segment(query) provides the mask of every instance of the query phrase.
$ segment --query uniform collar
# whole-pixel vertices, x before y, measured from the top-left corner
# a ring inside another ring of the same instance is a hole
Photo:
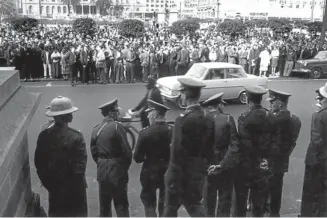
[[[195,110],[199,108],[201,108],[200,104],[192,104],[194,105],[189,105],[186,109],[186,111],[190,111]]]

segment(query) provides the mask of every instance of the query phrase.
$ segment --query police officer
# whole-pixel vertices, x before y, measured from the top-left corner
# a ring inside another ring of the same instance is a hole
[[[327,152],[326,148],[327,144],[326,123],[327,119],[327,83],[318,90],[318,94],[317,98],[318,102],[317,106],[319,108],[317,112],[313,113],[311,125],[311,138],[309,146],[306,153],[305,162],[305,169],[303,186],[301,206],[301,217],[327,217],[327,185]]]
[[[165,121],[165,115],[169,108],[159,103],[149,100],[148,102],[150,107],[147,110],[149,116],[150,126],[142,130],[139,135],[134,154],[134,158],[135,162],[143,164],[140,176],[141,185],[142,185],[141,197],[145,210],[145,217],[157,217],[156,209],[157,207],[157,201],[156,192],[159,188],[159,197],[158,208],[159,216],[162,216],[164,205],[164,175],[168,166],[170,153],[171,133],[171,128]]]
[[[165,175],[165,207],[163,217],[176,217],[179,207],[183,204],[190,216],[201,217],[205,216],[205,211],[202,202],[204,183],[209,165],[213,160],[214,125],[214,122],[210,115],[202,108],[198,102],[201,94],[201,89],[205,84],[191,78],[177,78],[182,86],[181,90],[186,97],[186,101],[188,106],[185,111],[175,120],[175,124],[173,130],[172,139],[171,154],[168,169]]]
[[[266,100],[270,101],[271,108],[271,112],[274,114],[275,118],[277,134],[275,135],[276,145],[277,152],[272,160],[272,176],[270,180],[269,189],[270,211],[270,217],[280,217],[280,213],[282,193],[283,183],[283,179],[285,172],[288,172],[289,161],[289,157],[293,150],[296,145],[297,140],[301,126],[301,122],[298,117],[292,114],[287,108],[288,101],[291,94],[288,93],[270,89],[269,92],[269,98]]]
[[[213,117],[215,122],[215,130],[214,153],[215,156],[213,164],[209,169],[209,174],[205,188],[204,195],[205,208],[209,217],[229,217],[230,215],[231,203],[233,190],[234,170],[238,160],[239,144],[238,135],[234,119],[231,115],[223,113],[223,108],[225,103],[222,99],[224,93],[218,93],[202,103],[202,104]],[[217,191],[219,195],[219,201],[217,206]]]
[[[268,91],[260,86],[249,86],[245,88],[247,94],[248,104],[248,110],[241,114],[238,120],[238,126],[240,142],[240,150],[241,158],[240,163],[236,170],[235,185],[235,212],[234,216],[239,217],[246,217],[246,211],[248,192],[250,188],[252,205],[252,216],[256,216],[262,217],[265,211],[264,209],[266,197],[269,185],[271,159],[274,151],[275,121],[274,114],[261,106],[262,96]]]
[[[150,76],[148,78],[147,86],[146,84],[147,91],[145,96],[144,97],[137,106],[132,109],[131,109],[128,111],[130,114],[135,116],[138,113],[141,119],[142,128],[148,127],[150,125],[149,121],[147,117],[147,113],[145,112],[148,107],[148,101],[149,99],[159,103],[162,104],[163,104],[162,96],[161,95],[160,91],[156,86],[156,80],[154,77]]]
[[[82,133],[68,126],[73,119],[72,113],[79,109],[73,106],[71,100],[65,97],[59,96],[53,99],[45,115],[54,119],[43,126],[42,130],[38,137],[34,160],[38,176],[42,184],[49,193],[49,209],[48,214],[52,217],[58,216],[71,217],[87,217],[87,209],[86,184],[85,173],[87,161],[86,145]]]
[[[112,217],[111,203],[113,199],[117,215],[118,217],[129,217],[129,204],[127,196],[128,172],[132,159],[132,152],[128,142],[126,133],[123,126],[120,123],[116,122],[120,113],[118,105],[118,100],[115,99],[107,103],[106,103],[99,107],[104,118],[100,124],[94,127],[91,138],[91,150],[92,156],[97,166],[97,179],[99,183],[100,211],[100,217]]]

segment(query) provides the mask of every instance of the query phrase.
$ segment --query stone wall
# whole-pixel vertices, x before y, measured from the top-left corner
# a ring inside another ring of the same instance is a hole
[[[10,70],[7,68],[0,68],[0,217],[6,217],[18,216],[20,217],[25,216],[27,212],[27,207],[34,198],[31,188],[31,184],[29,160],[27,128],[40,102],[40,94],[29,93],[20,83],[19,72],[14,70]]]

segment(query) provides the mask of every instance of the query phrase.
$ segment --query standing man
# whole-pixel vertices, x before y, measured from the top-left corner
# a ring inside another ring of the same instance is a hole
[[[135,116],[136,113],[140,116],[142,125],[142,128],[148,127],[150,124],[148,119],[148,115],[146,111],[148,108],[148,101],[149,99],[159,103],[162,104],[163,104],[162,96],[161,95],[160,91],[156,86],[156,79],[150,76],[149,75],[147,84],[146,86],[147,90],[146,94],[136,107],[133,108],[128,111],[130,114]]]
[[[234,170],[238,161],[239,143],[238,135],[234,119],[231,115],[223,113],[223,108],[225,103],[222,99],[224,93],[218,93],[207,100],[202,104],[213,117],[215,122],[214,160],[213,165],[209,170],[209,174],[205,188],[204,195],[205,208],[208,216],[211,217],[230,217],[230,212],[232,199],[234,175]],[[219,201],[217,206],[217,191],[219,196]],[[217,169],[216,175],[210,175]]]
[[[293,47],[290,46],[286,56],[286,62],[284,71],[284,75],[285,77],[289,77],[293,68],[294,64],[296,61],[296,52],[295,52]]]
[[[185,112],[176,119],[173,131],[172,137],[171,154],[168,169],[165,175],[165,207],[163,217],[177,217],[178,210],[183,204],[190,216],[195,217],[205,217],[205,211],[202,203],[204,183],[209,165],[213,160],[213,147],[215,130],[214,129],[214,122],[211,116],[205,112],[198,102],[201,94],[201,90],[206,84],[191,78],[177,78],[182,86],[182,91],[186,96],[187,107]]]
[[[261,105],[262,97],[267,91],[267,90],[260,86],[249,86],[245,88],[248,98],[248,105],[249,109],[246,112],[242,113],[238,120],[238,126],[240,142],[240,163],[236,170],[235,185],[235,198],[236,202],[235,207],[235,217],[245,217],[247,204],[248,192],[250,188],[252,206],[252,216],[259,217],[263,217],[265,211],[264,209],[266,197],[269,186],[269,180],[271,173],[271,159],[273,155],[275,145],[274,141],[275,133],[275,116]]]
[[[47,190],[49,194],[49,208],[48,215],[51,217],[87,217],[87,201],[86,190],[87,186],[85,177],[85,173],[87,161],[86,147],[83,134],[67,125],[74,119],[72,113],[79,109],[73,106],[71,100],[64,97],[59,96],[52,100],[51,104],[45,116],[53,117],[54,121],[49,122],[43,127],[41,132],[38,137],[34,160],[38,176],[42,184]]]
[[[122,125],[115,121],[118,119],[119,113],[118,100],[116,99],[99,107],[104,118],[101,124],[94,127],[91,138],[91,151],[93,159],[97,165],[97,179],[99,183],[100,211],[100,217],[112,217],[111,202],[114,201],[116,212],[118,217],[129,217],[129,204],[127,194],[127,187],[129,178],[128,175],[128,171],[131,164],[132,152],[128,142],[126,133]]]
[[[277,152],[275,156],[272,161],[272,176],[270,180],[269,188],[270,210],[270,217],[280,217],[280,213],[282,194],[283,183],[283,179],[285,172],[288,172],[289,162],[289,158],[296,144],[299,133],[301,126],[301,122],[297,116],[291,114],[291,113],[287,108],[288,100],[291,94],[283,92],[270,89],[268,101],[270,101],[271,108],[271,112],[274,114],[276,122],[276,129],[277,131],[275,136],[277,144],[276,143]]]
[[[159,188],[159,196],[158,209],[159,215],[161,218],[164,208],[164,196],[165,192],[164,179],[164,175],[168,167],[170,151],[171,135],[171,128],[165,121],[165,115],[169,108],[161,104],[151,100],[147,100],[151,107],[147,109],[149,116],[150,126],[142,130],[139,135],[134,154],[134,160],[138,163],[143,163],[140,178],[141,184],[142,186],[141,197],[145,210],[145,217],[157,217],[156,209],[157,207],[157,201],[156,192]]]
[[[316,91],[318,93],[318,97],[317,97],[319,110],[313,114],[312,118],[311,127],[311,134],[309,147],[308,147],[305,159],[305,169],[303,186],[301,208],[301,217],[323,217],[327,216],[327,202],[326,198],[327,194],[327,148],[326,150],[327,142],[326,126],[327,124],[327,83],[322,87]]]

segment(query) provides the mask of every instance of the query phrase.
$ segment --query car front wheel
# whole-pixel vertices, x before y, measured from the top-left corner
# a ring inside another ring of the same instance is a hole
[[[244,91],[240,93],[238,99],[240,103],[245,104],[247,103],[247,95],[245,91]]]
[[[316,67],[312,69],[310,74],[310,78],[315,79],[319,79],[321,77],[322,73],[322,72],[321,68],[317,67]]]

